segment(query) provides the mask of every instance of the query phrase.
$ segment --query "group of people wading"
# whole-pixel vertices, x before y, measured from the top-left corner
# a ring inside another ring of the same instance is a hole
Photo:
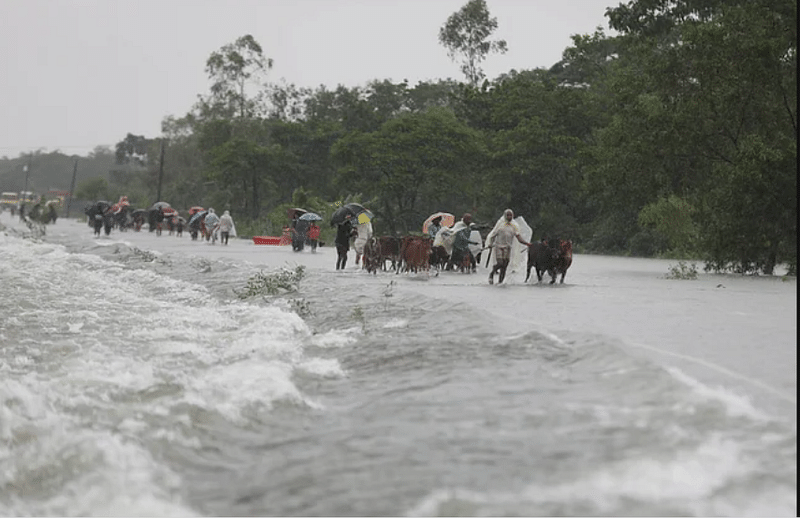
[[[149,223],[149,230],[160,236],[165,229],[171,234],[181,237],[185,228],[189,230],[192,240],[202,239],[214,245],[218,239],[222,244],[227,245],[230,237],[236,237],[235,225],[229,211],[225,210],[222,216],[217,215],[213,208],[205,209],[199,206],[195,206],[188,210],[189,217],[188,221],[166,202],[158,202],[148,209],[140,209],[132,210],[126,196],[122,196],[116,204],[100,200],[86,206],[83,212],[87,215],[89,226],[94,228],[95,235],[99,236],[104,228],[107,236],[115,226],[121,231],[129,229],[139,232],[145,223]]]
[[[472,220],[472,215],[467,213],[456,223],[449,227],[443,225],[441,215],[427,222],[425,236],[387,237],[374,238],[371,222],[357,223],[349,219],[337,225],[335,244],[337,249],[336,271],[345,268],[352,239],[356,250],[356,264],[373,273],[385,266],[385,261],[391,261],[395,272],[422,269],[426,270],[431,267],[441,270],[457,270],[474,274],[477,270],[477,262],[482,250],[488,249],[494,257],[494,264],[489,274],[488,282],[492,285],[497,274],[499,283],[503,283],[510,263],[512,246],[515,240],[529,248],[532,244],[523,237],[511,209],[507,209],[486,237],[486,247],[476,225]]]

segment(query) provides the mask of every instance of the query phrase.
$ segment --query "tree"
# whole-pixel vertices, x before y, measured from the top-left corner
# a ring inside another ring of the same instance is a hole
[[[135,135],[128,133],[124,139],[115,145],[116,164],[120,166],[143,167],[147,165],[148,157],[148,140],[142,135]]]
[[[96,177],[81,182],[76,189],[75,197],[82,200],[96,201],[99,200],[108,200],[109,188],[108,181],[104,178],[100,177]]]
[[[469,0],[460,10],[452,14],[440,29],[439,34],[439,42],[447,48],[449,57],[454,61],[461,56],[461,69],[470,84],[476,87],[485,76],[479,65],[490,52],[504,53],[508,50],[505,40],[488,41],[488,39],[498,26],[496,17],[490,17],[485,0]]]
[[[272,68],[274,61],[270,58],[265,58],[260,44],[250,35],[245,35],[237,39],[234,43],[225,45],[211,54],[206,63],[206,70],[212,82],[211,89],[211,100],[206,108],[221,110],[232,116],[244,119],[257,115],[260,110],[258,97],[249,98],[246,89],[250,82],[257,82],[260,89],[261,85],[258,80]]]
[[[610,125],[601,132],[595,184],[606,203],[635,214],[656,201],[676,195],[697,208],[698,240],[709,269],[771,272],[776,262],[796,263],[797,213],[796,33],[797,5],[791,0],[707,0],[700,2],[685,0],[638,0],[607,11],[612,28],[619,30],[620,57],[608,80],[615,114]]]
[[[450,110],[435,108],[419,114],[410,113],[401,115],[384,123],[379,131],[370,133],[353,132],[340,139],[333,147],[332,154],[339,167],[337,181],[345,191],[362,191],[368,197],[378,197],[376,212],[392,231],[415,229],[427,215],[442,206],[454,207],[454,198],[463,205],[470,204],[475,190],[480,188],[476,172],[486,157],[481,135],[456,119]]]

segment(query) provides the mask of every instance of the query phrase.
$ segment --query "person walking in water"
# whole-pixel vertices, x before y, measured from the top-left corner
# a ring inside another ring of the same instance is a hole
[[[356,226],[357,235],[354,244],[356,252],[356,265],[359,265],[361,257],[362,257],[365,245],[373,235],[373,228],[371,222],[367,222],[363,223],[358,223]]]
[[[306,233],[306,237],[307,241],[311,247],[313,253],[315,253],[317,247],[320,234],[320,227],[313,222],[311,222]]]
[[[447,270],[452,270],[462,265],[465,257],[469,258],[469,265],[467,272],[476,270],[476,261],[468,245],[477,245],[478,243],[470,239],[472,231],[472,215],[466,212],[463,216],[461,221],[453,227],[455,231],[452,246],[453,248],[447,266]]]
[[[492,231],[486,239],[493,248],[495,256],[495,263],[489,277],[489,284],[494,284],[494,274],[499,272],[499,283],[503,283],[510,260],[511,246],[514,239],[529,247],[532,245],[521,237],[519,228],[513,220],[514,216],[512,209],[506,209],[504,213],[504,218]]]
[[[221,244],[227,245],[230,235],[236,236],[234,223],[229,211],[225,210],[221,218],[219,223],[220,237]]]
[[[441,223],[442,219],[442,216],[438,216],[429,223],[428,228],[428,233],[432,240],[435,240],[437,235],[439,231],[442,227]]]
[[[337,252],[337,257],[336,270],[344,269],[346,264],[348,251],[349,251],[349,244],[351,237],[357,234],[350,221],[351,220],[347,220],[338,226],[335,241]]]
[[[206,231],[206,241],[211,240],[211,245],[215,244],[218,236],[218,232],[219,224],[220,220],[218,215],[216,215],[213,208],[209,208],[208,213],[204,219],[204,223]]]

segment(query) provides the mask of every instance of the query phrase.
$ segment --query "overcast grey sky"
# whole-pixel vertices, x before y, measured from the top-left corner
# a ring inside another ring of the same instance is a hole
[[[361,86],[374,79],[416,82],[450,78],[464,80],[457,63],[452,62],[438,40],[438,31],[448,17],[462,7],[468,0],[0,0],[0,156],[12,157],[37,149],[83,155],[98,145],[112,145],[130,133],[159,137],[161,120],[168,115],[185,116],[200,94],[207,94],[209,83],[203,68],[210,53],[244,35],[252,34],[275,64],[268,79],[308,87]],[[498,29],[491,39],[506,39],[509,50],[505,55],[491,55],[482,65],[489,79],[513,69],[521,70],[552,66],[571,43],[570,35],[592,33],[599,25],[609,34],[605,9],[621,2],[612,0],[486,0],[490,14],[498,19]]]

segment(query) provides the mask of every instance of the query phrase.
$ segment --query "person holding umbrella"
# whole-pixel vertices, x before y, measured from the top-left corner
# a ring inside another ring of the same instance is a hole
[[[337,252],[337,257],[336,270],[344,269],[346,264],[348,251],[349,251],[349,244],[351,237],[354,237],[357,233],[353,227],[350,219],[346,219],[343,223],[338,224],[335,241]]]
[[[431,222],[428,226],[428,233],[432,240],[435,240],[437,234],[442,227],[441,223],[442,219],[442,216],[436,216]]]
[[[311,221],[308,229],[306,233],[306,237],[308,242],[311,247],[313,253],[315,253],[319,238],[320,234],[320,228],[315,221]]]

